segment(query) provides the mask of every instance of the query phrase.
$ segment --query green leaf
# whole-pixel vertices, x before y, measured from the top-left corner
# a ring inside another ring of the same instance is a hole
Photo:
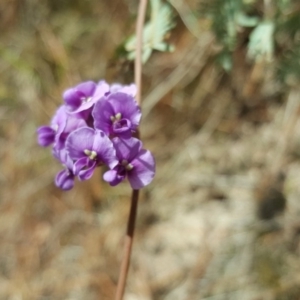
[[[230,53],[226,51],[222,51],[217,57],[217,61],[226,72],[230,72],[231,71],[233,66],[232,57]]]
[[[245,14],[242,12],[241,12],[237,14],[237,21],[238,25],[242,26],[243,27],[253,27],[257,25],[259,21],[260,20],[256,17],[250,17]]]
[[[258,59],[265,59],[269,61],[273,60],[274,44],[274,36],[275,24],[271,21],[263,21],[253,30],[250,36],[250,38],[248,46],[248,52],[247,54],[249,58],[257,60]]]
[[[156,50],[164,52],[169,51],[173,51],[174,47],[164,42],[165,37],[170,30],[175,26],[174,20],[174,15],[172,10],[169,4],[160,2],[162,0],[151,0],[151,13],[150,20],[145,26],[143,32],[143,52],[142,59],[144,64],[151,56],[153,50]],[[136,38],[135,34],[129,38],[125,44],[125,49],[127,52],[127,59],[132,60],[135,58]]]
[[[212,21],[211,25],[214,32],[217,38],[221,43],[224,48],[228,51],[232,52],[236,48],[239,33],[242,32],[244,27],[253,27],[257,25],[259,18],[254,15],[255,11],[252,1],[247,0],[202,0],[202,4],[200,6],[200,15],[207,17]]]

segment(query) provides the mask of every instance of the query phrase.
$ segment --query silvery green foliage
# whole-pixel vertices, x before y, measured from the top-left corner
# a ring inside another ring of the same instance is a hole
[[[248,15],[248,11],[251,6],[249,1],[237,0],[204,0],[200,8],[200,14],[211,19],[212,24],[212,28],[218,38],[227,49],[233,50],[236,45],[238,34],[243,27],[254,27],[258,23],[258,19],[256,16]]]
[[[237,48],[244,45],[247,40],[247,57],[253,61],[261,60],[270,61],[274,64],[281,81],[294,83],[300,79],[300,44],[299,40],[300,32],[300,13],[299,0],[282,0],[270,1],[248,0],[202,0],[199,9],[199,15],[208,19],[211,21],[211,28],[222,47],[222,51],[219,54],[216,59],[225,70],[229,72],[232,67],[232,54]]]
[[[248,57],[252,59],[257,60],[263,59],[270,62],[273,58],[274,48],[274,37],[275,25],[273,21],[266,20],[262,22],[251,32],[249,40],[248,49]]]
[[[235,48],[238,43],[239,34],[243,31],[244,28],[250,27],[254,27],[259,23],[259,18],[251,13],[253,4],[254,1],[236,0],[204,0],[200,8],[200,15],[201,15],[211,20],[211,27],[223,47],[223,50],[218,57],[217,60],[226,71],[230,71],[232,67],[232,62],[231,53]]]
[[[147,22],[144,28],[143,35],[143,47],[142,60],[144,64],[150,57],[154,49],[162,52],[169,51],[173,51],[174,47],[163,40],[169,32],[175,25],[173,11],[168,3],[164,3],[160,0],[150,0],[151,8],[151,13],[149,22]],[[125,49],[127,52],[127,59],[132,60],[135,58],[136,36],[132,35],[125,44]]]
[[[276,28],[275,33],[276,51],[280,50],[281,55],[277,65],[278,69],[278,78],[286,84],[289,85],[298,85],[300,78],[300,41],[299,37],[300,33],[300,9],[298,0],[277,0],[278,9],[277,16],[275,20]]]

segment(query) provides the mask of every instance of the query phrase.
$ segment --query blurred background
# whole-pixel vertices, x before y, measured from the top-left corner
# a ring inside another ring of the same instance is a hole
[[[300,126],[298,117],[300,113],[300,3],[296,0],[151,0],[149,6],[147,31],[145,35],[143,82],[143,116],[141,131],[145,147],[154,153],[157,163],[157,174],[151,185],[143,189],[139,207],[135,240],[125,300],[196,300],[200,299],[221,300],[300,300]],[[88,182],[77,182],[72,191],[64,192],[55,187],[52,180],[61,167],[52,157],[50,149],[39,148],[36,141],[36,127],[49,123],[56,109],[62,102],[62,94],[65,89],[87,80],[129,83],[133,82],[134,32],[138,0],[128,0],[71,0],[0,0],[0,7],[0,244],[0,300],[76,300],[113,299],[122,256],[123,242],[130,202],[130,189],[126,183],[113,188],[102,182],[100,169]]]

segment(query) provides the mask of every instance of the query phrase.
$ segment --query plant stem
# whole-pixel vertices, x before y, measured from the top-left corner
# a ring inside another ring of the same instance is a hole
[[[125,238],[124,251],[124,255],[121,266],[116,295],[115,299],[118,300],[122,300],[123,298],[126,282],[129,267],[130,263],[130,259],[133,241],[135,225],[136,216],[137,212],[138,199],[139,195],[139,190],[133,190],[132,193],[131,205],[129,217],[127,227],[127,233]]]
[[[127,230],[125,239],[123,259],[121,265],[120,273],[117,287],[115,300],[122,300],[124,294],[130,261],[131,254],[134,235],[135,223],[137,212],[139,194],[139,190],[133,190],[132,192],[130,212],[127,226]],[[136,101],[139,105],[141,104],[142,70],[142,57],[143,35],[143,28],[145,17],[147,4],[147,0],[140,0],[138,14],[136,29],[137,42],[136,46],[135,69],[135,82],[137,89]],[[137,136],[139,136],[139,132],[137,132]]]
[[[140,105],[141,103],[141,95],[142,79],[141,81],[142,75],[142,57],[143,35],[143,29],[146,11],[147,4],[147,0],[140,0],[138,13],[138,17],[136,27],[136,32],[137,42],[136,46],[135,67],[135,83],[137,87],[137,92],[136,99],[138,104]]]

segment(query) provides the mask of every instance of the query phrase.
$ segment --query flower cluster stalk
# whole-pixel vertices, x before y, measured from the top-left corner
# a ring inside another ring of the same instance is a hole
[[[116,293],[115,300],[122,300],[124,294],[128,272],[129,268],[133,241],[134,235],[135,223],[137,212],[138,203],[139,195],[139,190],[133,190],[131,198],[131,204],[124,246],[123,260],[122,260],[119,278]],[[147,5],[147,0],[140,0],[136,28],[137,43],[136,45],[135,68],[135,83],[137,88],[136,99],[139,106],[141,103],[142,77],[142,57],[143,35],[143,28],[144,24]],[[139,130],[137,136],[139,139]]]

